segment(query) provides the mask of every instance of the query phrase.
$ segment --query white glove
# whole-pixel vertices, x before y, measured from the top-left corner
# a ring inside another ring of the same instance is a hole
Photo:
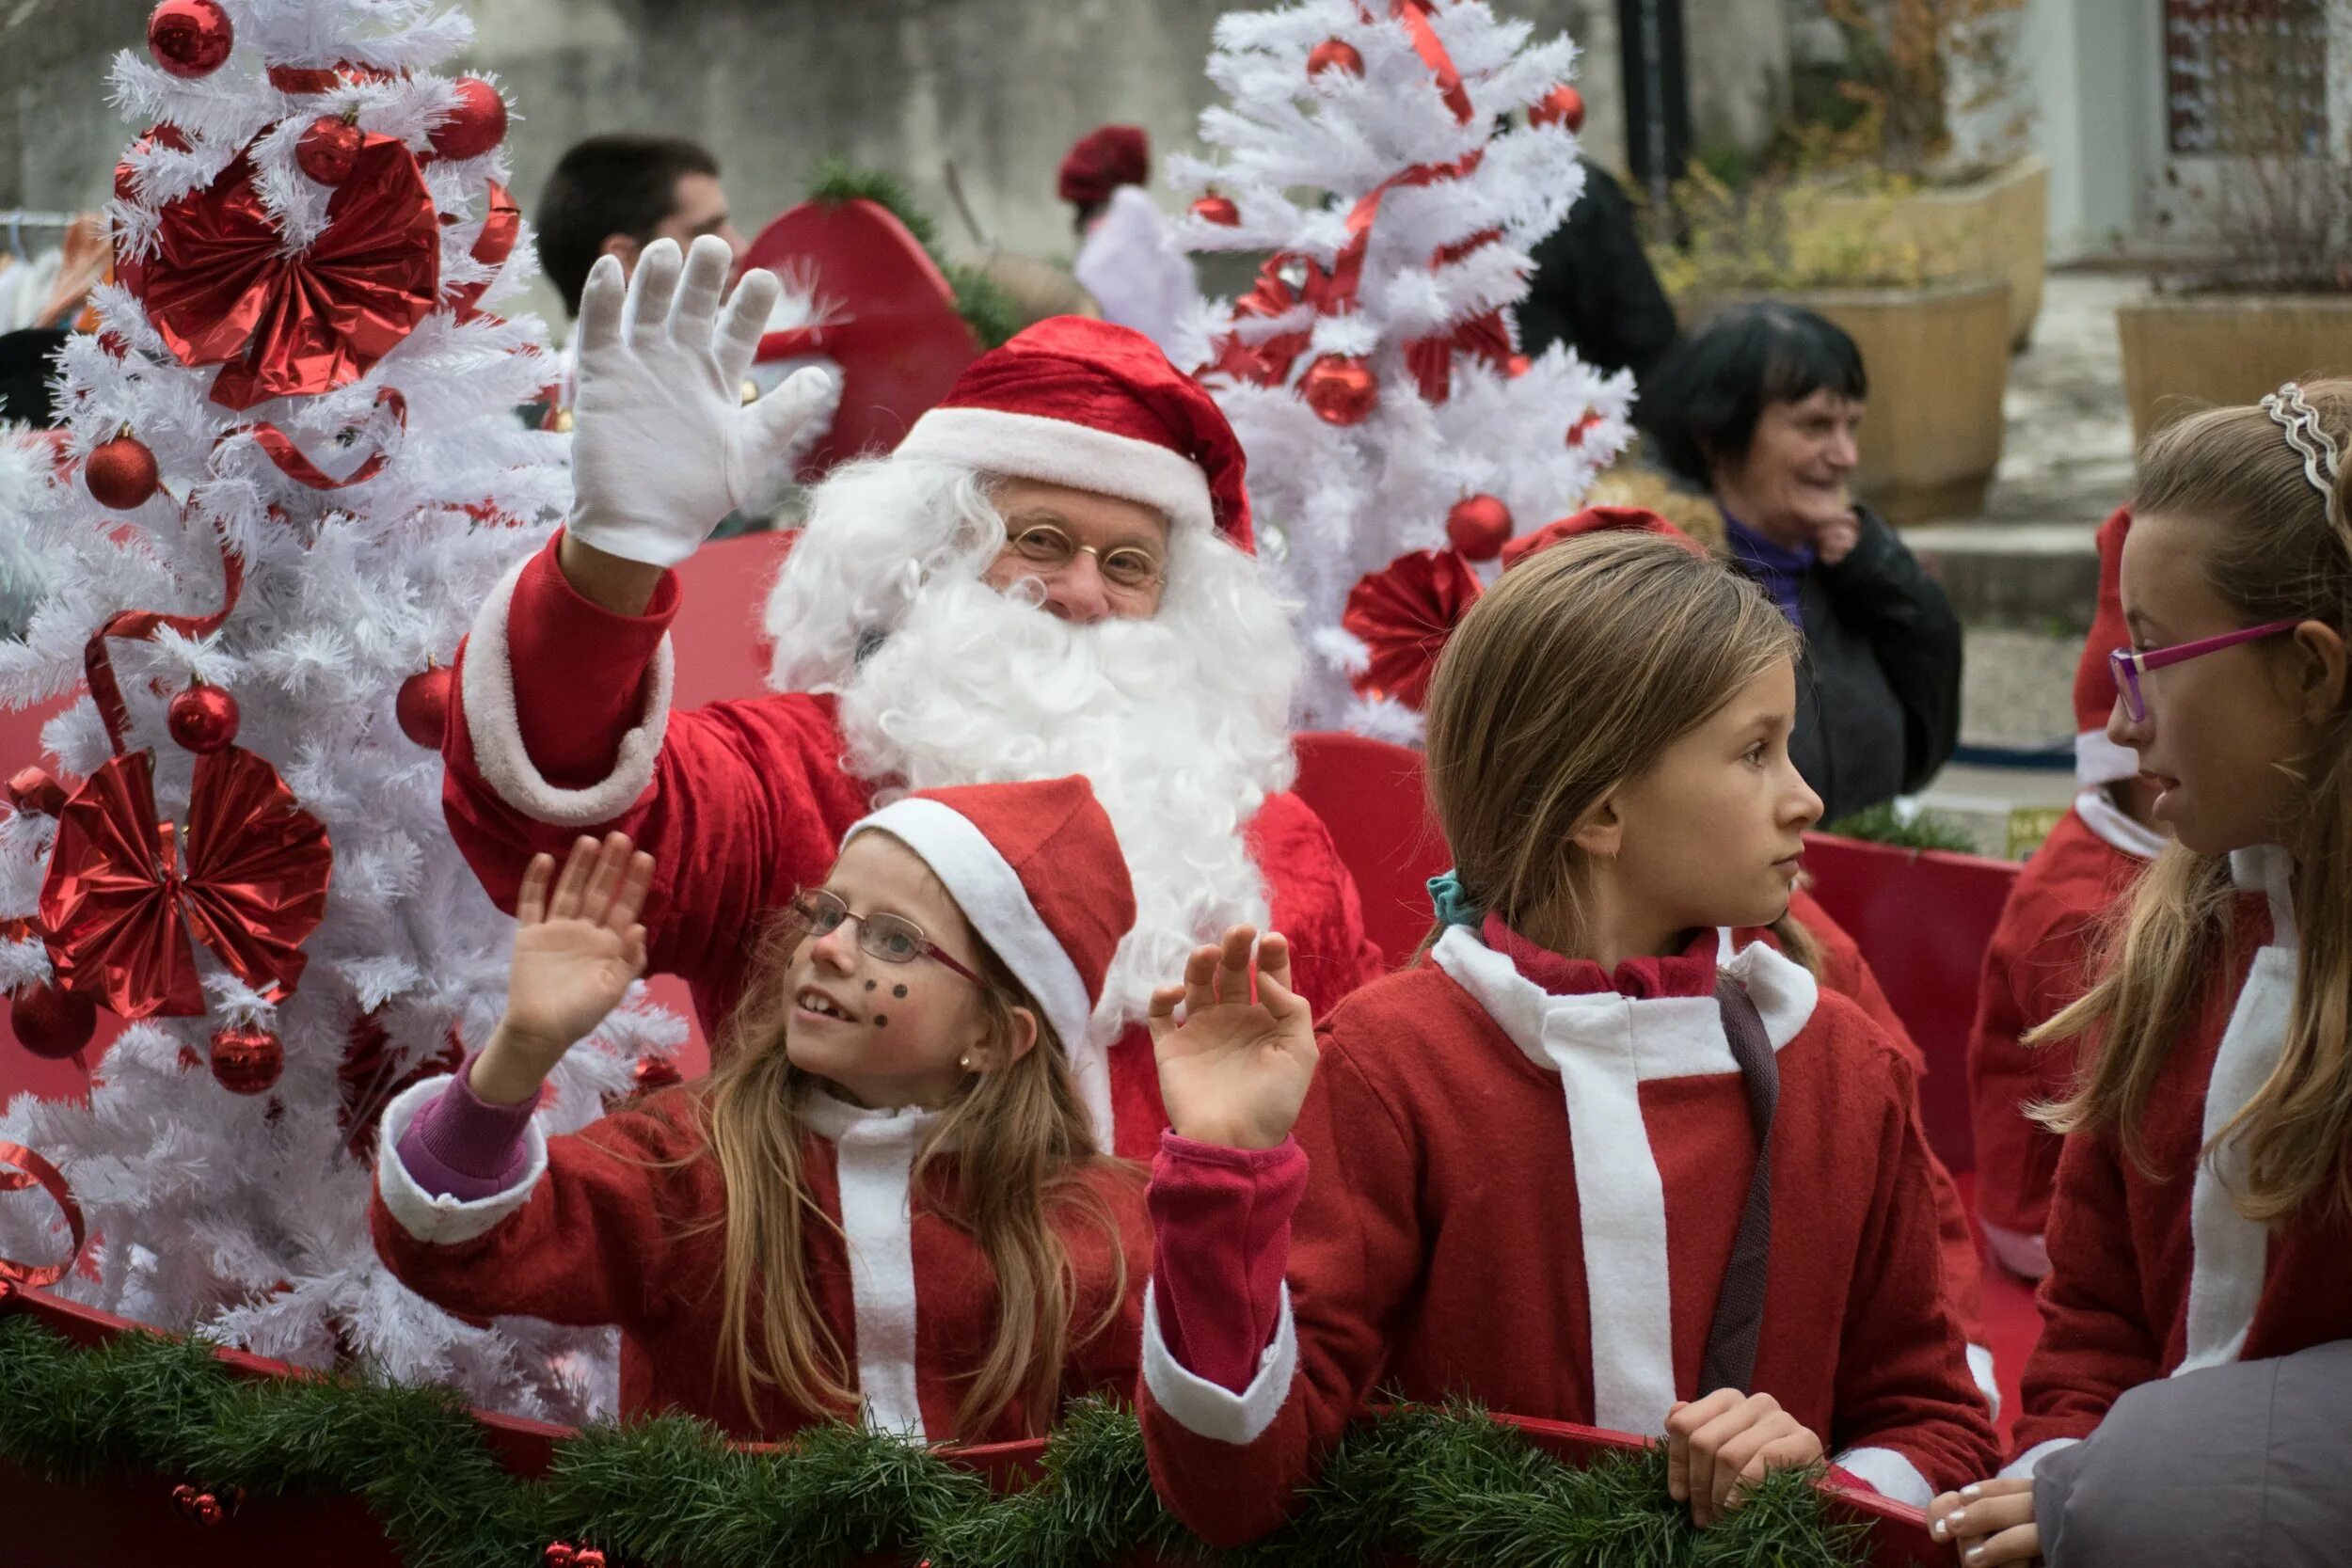
[[[625,292],[618,261],[608,254],[595,262],[583,291],[580,317],[573,464],[575,497],[568,531],[582,542],[619,558],[667,567],[688,559],[720,521],[756,494],[762,478],[783,459],[809,419],[830,411],[835,394],[831,375],[819,367],[800,372],[754,404],[741,403],[742,383],[780,291],[775,277],[763,269],[745,274],[721,315],[718,305],[733,255],[723,240],[704,235],[682,263],[675,241],[660,239],[644,248]]]

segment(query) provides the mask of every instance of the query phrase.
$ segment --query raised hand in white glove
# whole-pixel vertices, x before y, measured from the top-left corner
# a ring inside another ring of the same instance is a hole
[[[830,372],[816,367],[798,372],[754,404],[741,403],[742,382],[780,292],[776,278],[763,269],[746,273],[722,312],[719,304],[733,255],[724,241],[704,235],[682,261],[676,242],[659,239],[645,248],[625,288],[617,259],[599,257],[586,282],[580,310],[578,383],[574,410],[574,503],[568,530],[579,540],[613,556],[666,568],[689,558],[723,518],[757,492],[760,480],[784,458],[807,420],[829,412],[836,394]]]

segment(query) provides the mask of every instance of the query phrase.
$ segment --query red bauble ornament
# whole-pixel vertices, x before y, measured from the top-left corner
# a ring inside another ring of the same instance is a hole
[[[1364,63],[1359,51],[1351,44],[1336,38],[1327,40],[1312,48],[1308,59],[1308,71],[1311,77],[1318,77],[1332,70],[1339,70],[1349,75],[1360,77],[1364,71]]]
[[[159,488],[159,468],[153,453],[144,443],[126,432],[96,447],[86,463],[85,474],[91,495],[107,508],[129,511],[144,504]]]
[[[233,28],[219,0],[163,0],[151,12],[148,29],[149,47],[159,67],[175,77],[192,79],[209,75],[227,60],[233,48]]]
[[[1317,415],[1327,422],[1338,426],[1352,426],[1361,422],[1378,402],[1378,383],[1369,365],[1361,357],[1327,354],[1315,361],[1302,376],[1299,385],[1302,396]]]
[[[1486,562],[1498,556],[1512,533],[1513,520],[1510,511],[1498,498],[1483,493],[1466,498],[1450,508],[1446,527],[1449,544],[1468,561]]]
[[[648,1055],[639,1059],[631,1069],[635,1093],[650,1094],[684,1082],[683,1073],[669,1056]]]
[[[96,1006],[89,998],[36,981],[19,990],[10,1007],[10,1025],[20,1044],[34,1055],[56,1061],[71,1057],[87,1046],[95,1030]]]
[[[211,1040],[211,1069],[215,1081],[231,1093],[249,1096],[267,1092],[278,1082],[283,1067],[283,1048],[278,1037],[270,1031],[250,1025],[221,1028]]]
[[[437,751],[441,745],[447,714],[453,695],[454,671],[437,665],[405,679],[396,697],[396,719],[405,736],[417,745]]]
[[[507,107],[494,87],[488,83],[471,76],[460,78],[456,84],[457,104],[452,118],[427,135],[433,150],[440,158],[451,160],[474,158],[489,151],[502,141],[507,130]]]
[[[5,788],[8,802],[18,811],[31,811],[53,816],[59,815],[68,798],[65,788],[43,768],[34,765],[20,770],[8,779]]]
[[[340,186],[355,172],[365,136],[356,124],[339,117],[324,116],[316,119],[298,139],[294,155],[297,166],[308,178],[325,186]]]
[[[1191,204],[1190,211],[1194,216],[1207,223],[1224,227],[1236,227],[1241,220],[1236,204],[1230,198],[1220,195],[1212,194],[1201,197]]]
[[[1564,125],[1572,133],[1581,132],[1585,117],[1585,107],[1581,93],[1572,86],[1561,84],[1551,88],[1529,112],[1530,122],[1540,126]]]
[[[167,706],[167,727],[173,739],[185,750],[199,754],[219,751],[234,743],[240,721],[239,706],[233,695],[225,689],[198,682],[176,694]]]

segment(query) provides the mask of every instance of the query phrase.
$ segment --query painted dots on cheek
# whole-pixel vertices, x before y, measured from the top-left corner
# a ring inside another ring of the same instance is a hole
[[[874,1016],[873,1022],[874,1027],[879,1030],[887,1027],[889,1020],[887,1015],[879,1013]]]
[[[909,995],[909,990],[907,986],[901,984],[894,987],[893,994],[896,998],[903,1000]]]
[[[868,979],[864,984],[864,989],[869,992],[877,989],[878,982]],[[903,995],[903,990],[898,993]]]

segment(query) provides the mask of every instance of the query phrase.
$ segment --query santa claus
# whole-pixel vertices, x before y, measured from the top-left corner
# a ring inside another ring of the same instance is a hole
[[[509,908],[531,855],[612,827],[630,833],[661,868],[646,911],[653,968],[684,976],[717,1048],[757,936],[798,889],[825,876],[841,832],[897,793],[938,785],[1084,774],[1113,819],[1138,905],[1075,1059],[1096,1127],[1120,1154],[1149,1155],[1163,1124],[1144,1019],[1152,987],[1180,973],[1192,945],[1243,921],[1289,936],[1299,990],[1321,1009],[1379,970],[1351,880],[1320,820],[1294,795],[1287,716],[1299,663],[1283,607],[1254,555],[1241,450],[1216,404],[1141,335],[1104,323],[1057,317],[978,358],[891,454],[840,465],[813,494],[806,525],[769,599],[773,695],[672,713],[669,626],[681,610],[675,566],[829,403],[828,373],[805,370],[749,405],[737,393],[777,294],[770,274],[748,273],[722,309],[727,247],[700,240],[685,259],[667,242],[649,246],[627,284],[608,258],[592,272],[580,307],[574,507],[566,528],[499,584],[469,635],[446,736],[446,813],[456,841],[494,898]]]

